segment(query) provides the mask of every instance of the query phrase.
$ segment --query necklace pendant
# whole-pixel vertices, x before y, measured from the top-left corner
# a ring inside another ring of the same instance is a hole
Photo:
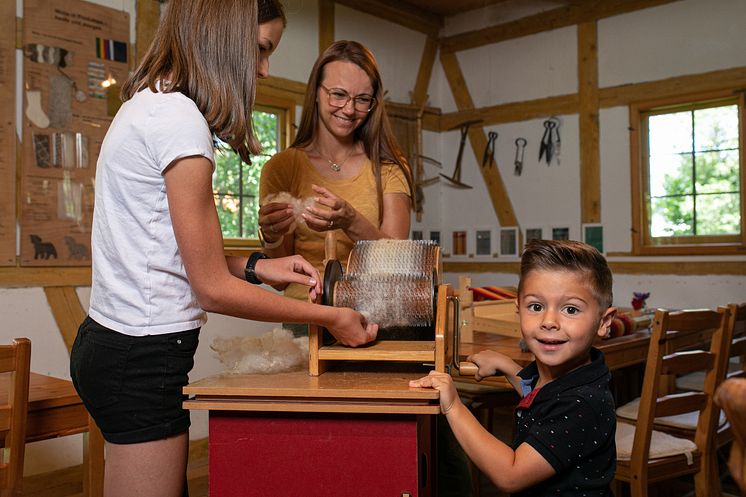
[[[331,169],[336,172],[340,172],[341,170],[341,166],[336,163],[332,162],[333,161],[328,161]]]

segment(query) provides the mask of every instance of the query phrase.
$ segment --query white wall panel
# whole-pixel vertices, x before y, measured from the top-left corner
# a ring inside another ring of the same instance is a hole
[[[684,0],[599,21],[598,34],[599,64],[599,83],[601,87],[668,78],[683,75],[700,73],[746,65],[746,38],[743,34],[746,15],[746,3],[742,0]]]
[[[577,93],[577,54],[576,27],[572,26],[531,36],[519,38],[492,45],[458,52],[457,55],[475,106],[480,107],[574,93]]]

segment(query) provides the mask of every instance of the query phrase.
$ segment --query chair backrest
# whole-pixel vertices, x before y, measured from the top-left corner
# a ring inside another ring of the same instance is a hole
[[[732,331],[726,325],[731,310],[724,308],[717,311],[709,310],[688,310],[672,312],[658,309],[654,317],[630,463],[632,474],[647,474],[648,456],[655,417],[669,416],[693,412],[700,412],[694,442],[701,454],[707,454],[711,449],[716,428],[718,410],[713,401],[714,392],[724,377]],[[667,375],[674,376],[696,371],[705,371],[705,379],[703,391],[679,393],[668,393],[660,380]],[[710,341],[710,350],[687,350],[696,342]],[[700,457],[700,471],[710,471],[711,457]]]
[[[740,370],[731,371],[725,376],[728,378],[746,378],[746,303],[740,304],[730,304],[726,307],[730,310],[729,325],[733,330],[733,337],[729,354],[730,358],[740,357]]]
[[[2,460],[0,460],[0,495],[4,496],[20,495],[20,489],[23,473],[23,464],[25,449],[26,424],[28,405],[31,343],[28,338],[16,338],[11,345],[0,345],[0,372],[10,384],[8,390],[8,396],[4,403],[0,405],[0,431],[4,436],[5,443]]]
[[[728,464],[732,476],[741,490],[742,494],[746,496],[746,378],[732,378],[724,381],[717,390],[715,400],[723,409],[732,427],[733,443]]]

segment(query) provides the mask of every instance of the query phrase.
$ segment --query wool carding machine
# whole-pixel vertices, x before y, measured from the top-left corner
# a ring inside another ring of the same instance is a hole
[[[459,324],[459,302],[449,285],[441,283],[442,265],[439,245],[429,241],[397,240],[357,241],[349,255],[346,273],[336,258],[328,258],[325,269],[322,304],[352,308],[364,314],[370,322],[379,324],[378,338],[373,343],[354,348],[336,344],[330,334],[320,327],[311,325],[309,329],[309,374],[315,376],[322,374],[333,361],[385,361],[433,364],[437,371],[445,372],[451,365],[459,369],[461,374],[475,374],[474,364],[458,362]]]

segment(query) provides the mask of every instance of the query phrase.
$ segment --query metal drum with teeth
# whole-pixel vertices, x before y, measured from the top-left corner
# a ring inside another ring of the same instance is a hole
[[[314,376],[323,373],[333,361],[388,361],[433,364],[438,371],[444,371],[451,362],[452,339],[457,338],[459,305],[456,297],[448,295],[449,286],[441,283],[442,265],[439,246],[430,240],[381,240],[356,242],[348,258],[347,271],[343,271],[340,262],[332,257],[327,260],[324,276],[322,304],[340,307],[349,307],[362,313],[371,322],[380,325],[377,341],[362,347],[354,348],[336,344],[331,336],[323,328],[311,325],[309,329],[309,373]]]

